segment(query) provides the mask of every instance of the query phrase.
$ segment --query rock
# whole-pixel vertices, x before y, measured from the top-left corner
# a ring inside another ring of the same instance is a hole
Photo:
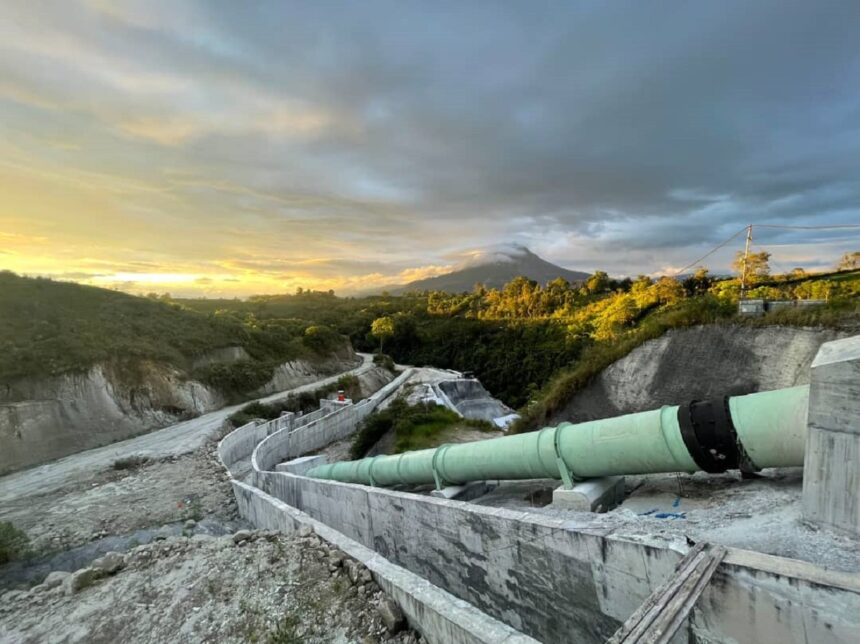
[[[380,604],[377,609],[388,631],[393,634],[402,630],[406,625],[406,619],[398,605],[393,600],[386,598]]]
[[[99,575],[99,571],[94,568],[88,567],[79,570],[71,574],[64,582],[64,589],[66,594],[69,595],[76,593],[90,586],[95,582]]]
[[[312,535],[314,531],[311,525],[307,524],[303,524],[299,526],[298,533],[299,537],[308,537]]]
[[[338,567],[342,566],[345,558],[343,554],[339,551],[333,551],[330,555],[330,565]]]
[[[197,522],[193,519],[189,519],[185,522],[184,527],[185,529],[190,530],[194,528],[197,524]]]
[[[240,530],[233,534],[232,539],[233,543],[238,544],[245,541],[250,539],[252,535],[251,531],[247,530]]]
[[[47,575],[42,585],[49,589],[62,585],[66,578],[70,577],[71,573],[63,571],[53,571]]]
[[[348,560],[345,562],[345,566],[347,573],[348,577],[353,584],[357,583],[359,579],[361,574],[360,569],[361,564],[354,560]]]
[[[105,574],[110,575],[114,574],[126,566],[126,560],[123,554],[115,552],[110,552],[93,561],[91,567]]]
[[[368,569],[365,568],[361,570],[359,579],[361,583],[365,584],[369,583],[373,581],[372,574]]]
[[[11,602],[26,596],[27,595],[26,591],[18,590],[14,590],[4,593],[0,599],[5,604]]]

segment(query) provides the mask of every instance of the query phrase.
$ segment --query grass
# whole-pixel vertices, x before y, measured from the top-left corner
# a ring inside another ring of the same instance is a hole
[[[394,453],[438,446],[445,434],[460,427],[466,427],[490,432],[493,428],[490,422],[464,419],[450,409],[430,403],[422,403],[410,406],[403,398],[398,398],[387,408],[367,418],[355,434],[350,450],[351,458],[362,458],[389,430],[395,433]]]
[[[28,536],[21,530],[15,527],[11,522],[0,522],[0,564],[4,564],[11,561],[25,557],[30,551]]]

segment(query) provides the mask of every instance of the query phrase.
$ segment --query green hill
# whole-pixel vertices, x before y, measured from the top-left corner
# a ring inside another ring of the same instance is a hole
[[[343,338],[328,328],[290,319],[272,319],[261,321],[236,313],[199,313],[169,301],[139,297],[99,288],[38,278],[27,278],[5,271],[0,273],[0,382],[8,382],[25,376],[45,376],[86,369],[101,361],[130,361],[145,359],[168,363],[190,373],[195,360],[215,349],[242,346],[250,358],[234,365],[213,365],[197,370],[196,376],[228,391],[267,381],[275,364],[300,357],[316,358],[343,346]]]

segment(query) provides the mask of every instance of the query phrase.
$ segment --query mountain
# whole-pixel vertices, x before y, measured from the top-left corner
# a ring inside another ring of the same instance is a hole
[[[561,277],[571,282],[580,282],[587,278],[589,273],[570,270],[548,262],[521,245],[506,245],[481,249],[470,254],[470,258],[450,273],[414,281],[404,285],[390,287],[385,289],[394,294],[409,291],[437,290],[455,293],[472,290],[476,283],[482,283],[488,288],[499,288],[517,276],[524,276],[543,284],[556,278]]]

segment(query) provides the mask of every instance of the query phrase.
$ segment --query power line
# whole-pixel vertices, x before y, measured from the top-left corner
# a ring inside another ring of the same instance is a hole
[[[693,262],[673,273],[672,278],[682,273],[686,270],[698,264],[705,259],[728,244],[740,235],[747,231],[747,227],[744,227],[723,242],[718,245],[701,257]]]
[[[728,244],[740,235],[747,231],[748,227],[755,228],[788,229],[801,230],[819,230],[842,229],[860,229],[860,224],[851,224],[820,226],[803,226],[787,225],[765,224],[753,224],[750,226],[746,226],[712,249],[707,253],[693,262],[671,274],[672,277],[675,277],[692,267],[698,264],[705,259]]]
[[[763,224],[752,224],[753,228],[765,228],[786,229],[809,230],[847,229],[856,229],[860,228],[860,224],[828,225],[830,226],[807,226],[785,225]]]

